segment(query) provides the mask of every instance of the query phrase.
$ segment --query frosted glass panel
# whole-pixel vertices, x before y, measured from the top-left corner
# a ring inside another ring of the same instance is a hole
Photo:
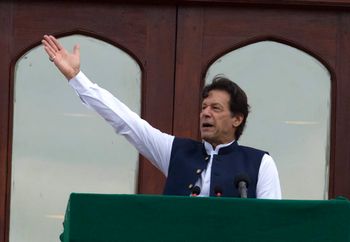
[[[240,85],[246,91],[251,109],[246,128],[240,140],[241,144],[255,147],[268,151],[274,159],[278,168],[281,182],[283,199],[326,199],[328,195],[328,173],[330,129],[330,73],[321,63],[311,56],[295,48],[272,41],[265,41],[249,45],[231,52],[220,58],[211,65],[206,75],[206,83],[210,82],[215,75],[223,74]]]
[[[59,241],[58,237],[62,230],[63,218],[69,195],[73,192],[94,193],[135,193],[136,187],[138,164],[138,153],[124,138],[116,135],[111,127],[99,116],[81,104],[80,99],[44,53],[43,47],[39,46],[26,53],[17,63],[15,73],[14,127],[13,132],[12,173],[10,227],[10,242],[36,242]],[[141,71],[139,66],[128,54],[109,44],[95,39],[78,35],[74,35],[59,40],[71,51],[75,43],[81,43],[81,68],[90,79],[107,89],[122,100],[136,113],[140,114],[141,100]]]

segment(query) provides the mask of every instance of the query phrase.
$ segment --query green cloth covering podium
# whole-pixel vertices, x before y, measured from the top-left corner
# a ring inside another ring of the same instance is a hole
[[[64,231],[60,238],[64,242],[75,242],[154,241],[171,241],[175,242],[190,241],[203,241],[266,242],[350,242],[350,202],[345,199],[339,199],[323,201],[279,200],[243,199],[233,198],[160,196],[142,195],[113,195],[79,194],[72,193],[70,197],[67,208],[64,224]]]

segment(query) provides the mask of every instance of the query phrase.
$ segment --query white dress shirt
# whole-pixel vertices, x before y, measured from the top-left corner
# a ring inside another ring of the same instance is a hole
[[[139,117],[136,113],[132,112],[128,107],[106,90],[93,83],[81,72],[80,72],[68,82],[74,89],[84,104],[91,108],[101,115],[114,129],[118,134],[122,135],[144,156],[166,176],[167,176],[173,142],[175,137],[171,135],[164,133],[153,127],[147,122]],[[257,188],[257,198],[281,199],[280,183],[276,166],[271,156],[265,154],[262,159],[259,170]],[[219,149],[233,143],[218,145],[214,150],[209,143],[204,141],[204,144],[208,155],[210,155],[210,160],[206,169],[202,172],[201,177],[196,184],[201,187],[201,192],[200,196],[209,196],[210,178],[213,155],[218,153]]]

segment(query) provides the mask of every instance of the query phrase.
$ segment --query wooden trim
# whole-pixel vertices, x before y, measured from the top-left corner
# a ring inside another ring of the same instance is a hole
[[[179,5],[177,6],[186,5],[197,5],[226,6],[259,6],[263,7],[270,6],[284,6],[289,8],[292,7],[296,7],[331,8],[350,8],[350,0],[286,0],[100,0],[99,3],[108,3],[123,4],[146,5]],[[95,2],[95,0],[72,0],[78,2],[85,2],[83,3],[91,2]],[[60,2],[71,2],[73,1],[67,0],[53,0]],[[26,1],[24,0],[17,0],[20,1]]]
[[[220,4],[231,5],[242,5],[242,4],[250,6],[254,5],[259,6],[301,6],[324,7],[350,7],[350,0],[336,0],[332,1],[318,0],[183,0],[181,1],[176,1],[177,4],[211,4],[216,5]]]
[[[143,118],[163,132],[171,134],[173,131],[173,101],[172,96],[174,92],[174,76],[175,68],[173,62],[175,58],[176,24],[176,7],[168,7],[159,9],[155,8],[149,11],[148,17],[148,33],[146,43],[145,57],[147,60],[147,71],[145,71],[146,78],[149,80],[143,87],[143,101],[142,106],[143,114]],[[139,173],[138,192],[144,194],[162,194],[165,182],[165,178],[163,174],[143,157],[140,160]]]
[[[344,14],[339,14],[339,20],[337,50],[337,64],[336,68],[337,78],[337,88],[335,93],[336,105],[336,110],[334,126],[336,130],[335,136],[333,138],[334,143],[331,145],[335,148],[334,158],[335,162],[333,167],[332,176],[334,183],[331,189],[333,189],[333,197],[340,196],[345,196],[350,198],[350,154],[349,150],[350,144],[350,115],[349,111],[350,105],[350,97],[349,93],[350,87],[350,83],[349,79],[350,75],[350,31],[349,33],[350,25],[350,13]]]
[[[9,100],[10,98],[10,71],[11,41],[12,11],[13,4],[9,2],[5,2],[0,4],[0,46],[1,51],[0,64],[0,137],[0,241],[8,241],[9,221],[9,196],[10,178],[8,175],[11,171],[10,165],[7,158],[11,155],[8,151],[9,147],[9,138],[11,134],[9,127],[11,121],[10,106]]]
[[[174,134],[177,136],[195,139],[199,139],[199,131],[198,127],[199,121],[199,114],[201,98],[199,91],[198,91],[201,84],[201,76],[200,76],[202,67],[201,56],[203,44],[203,12],[201,8],[195,8],[179,7],[178,14],[178,27],[177,50],[176,69],[175,90],[174,113]],[[197,100],[197,102],[192,100]]]

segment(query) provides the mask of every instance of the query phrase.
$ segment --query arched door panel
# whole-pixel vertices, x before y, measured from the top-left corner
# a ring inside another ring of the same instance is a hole
[[[345,45],[349,39],[349,34],[345,30],[350,27],[349,17],[344,15],[340,12],[330,10],[274,8],[266,7],[262,8],[232,6],[220,7],[197,7],[185,6],[179,8],[177,53],[174,113],[174,135],[189,136],[196,139],[200,138],[198,129],[200,101],[200,91],[204,84],[206,71],[213,61],[230,51],[258,41],[269,40],[277,40],[288,45],[297,47],[303,51],[312,55],[327,67],[331,75],[331,105],[331,119],[329,141],[330,147],[329,198],[341,195],[350,196],[350,178],[347,174],[350,163],[347,153],[349,142],[349,127],[346,123],[350,116],[346,108],[350,103],[349,95],[345,95],[345,90],[349,90],[350,84],[347,80],[349,75],[349,68],[345,68],[350,51]]]
[[[10,205],[12,135],[13,123],[14,77],[16,61],[27,51],[40,44],[43,34],[52,34],[59,37],[74,34],[83,34],[100,39],[120,48],[136,59],[141,68],[142,73],[141,86],[141,116],[154,126],[165,132],[172,133],[173,108],[173,99],[168,97],[173,96],[174,76],[174,70],[176,11],[175,6],[154,6],[120,5],[112,3],[97,3],[76,1],[66,2],[26,2],[22,1],[10,2],[0,3],[0,22],[2,27],[0,31],[1,35],[0,45],[3,51],[0,57],[0,65],[2,69],[0,76],[1,107],[0,105],[0,170],[1,174],[0,181],[0,192],[1,196],[0,203],[0,241],[8,241]],[[164,179],[160,172],[142,157],[140,157],[138,185],[137,192],[142,193],[161,193]],[[63,75],[61,81],[65,81]]]

